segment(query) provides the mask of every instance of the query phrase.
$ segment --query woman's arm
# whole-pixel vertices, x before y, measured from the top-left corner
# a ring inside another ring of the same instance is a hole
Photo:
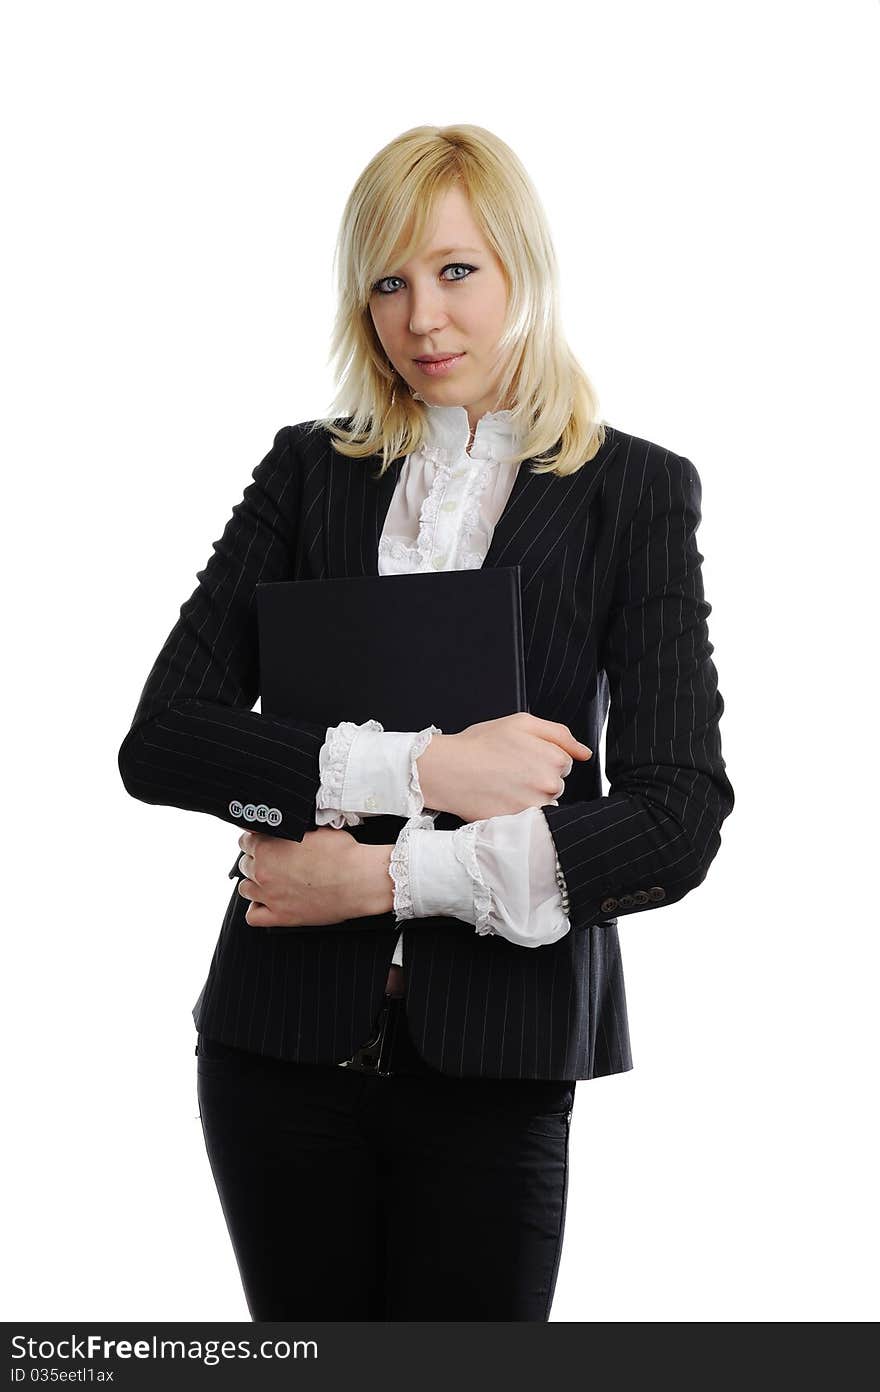
[[[424,805],[418,760],[440,729],[432,725],[419,732],[384,732],[379,722],[371,720],[359,726],[349,722],[329,728],[321,756],[322,783],[317,802],[317,820],[336,828],[359,823],[363,816],[392,813],[411,819],[394,844],[369,848],[377,858],[359,868],[361,894],[394,910],[398,921],[429,916],[451,916],[473,925],[479,934],[497,933],[529,948],[557,940],[569,930],[566,890],[548,827],[536,808],[475,822],[455,831],[434,831],[431,815],[423,815]]]
[[[315,799],[319,783],[318,756],[327,728],[292,718],[278,719],[251,710],[260,691],[255,587],[258,582],[291,579],[299,515],[301,457],[297,426],[279,429],[270,450],[257,467],[210,557],[149,673],[129,730],[118,752],[119,771],[128,793],[142,801],[209,813],[235,825],[298,841],[314,823]]]
[[[611,792],[605,797],[543,808],[567,882],[572,928],[585,928],[600,920],[648,910],[679,900],[702,882],[720,845],[720,827],[734,807],[734,794],[722,755],[718,721],[724,709],[706,623],[711,607],[705,600],[696,534],[701,518],[701,481],[689,459],[669,454],[650,480],[625,536],[612,609],[599,656],[609,683],[610,706],[606,744],[606,770]]]

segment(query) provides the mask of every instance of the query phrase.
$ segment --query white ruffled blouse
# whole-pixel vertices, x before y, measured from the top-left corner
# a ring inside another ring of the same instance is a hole
[[[393,849],[389,870],[394,883],[394,913],[398,922],[442,914],[473,924],[478,934],[496,933],[520,945],[534,947],[557,940],[570,930],[565,882],[546,820],[539,808],[475,821],[453,831],[437,831],[433,824],[438,812],[424,809],[416,761],[439,728],[433,725],[419,732],[386,732],[377,720],[358,725],[347,721],[329,729],[318,759],[321,781],[316,800],[316,824],[339,828],[359,824],[367,815],[392,814],[408,818]],[[426,404],[428,431],[426,442],[404,461],[378,546],[379,575],[481,567],[488,551],[496,523],[512,490],[518,467],[511,462],[517,441],[509,409],[481,416],[469,451],[470,428],[466,407]],[[402,965],[402,937],[398,938],[391,961]]]

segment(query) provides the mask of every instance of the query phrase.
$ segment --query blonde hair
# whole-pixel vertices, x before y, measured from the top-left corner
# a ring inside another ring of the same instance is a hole
[[[327,430],[339,454],[358,459],[381,453],[380,478],[395,458],[415,451],[424,438],[427,411],[389,361],[376,334],[369,306],[373,285],[389,265],[402,264],[422,247],[439,199],[456,183],[466,194],[476,223],[500,260],[508,288],[507,310],[499,347],[505,365],[497,400],[512,401],[513,422],[520,435],[520,451],[511,462],[536,459],[531,472],[569,475],[594,458],[605,438],[605,423],[597,419],[597,400],[593,387],[565,341],[559,322],[557,264],[546,218],[537,193],[518,157],[501,139],[482,127],[467,124],[441,127],[419,126],[400,134],[373,157],[355,183],[344,210],[333,261],[338,270],[338,306],[329,356],[339,388],[327,415],[313,422],[312,431]]]

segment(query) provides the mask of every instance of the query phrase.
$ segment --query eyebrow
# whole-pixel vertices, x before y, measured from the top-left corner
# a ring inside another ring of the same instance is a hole
[[[471,247],[462,247],[452,247],[444,249],[436,249],[428,254],[428,256],[445,256],[450,255],[457,251],[468,252],[479,255],[483,254],[479,249]]]

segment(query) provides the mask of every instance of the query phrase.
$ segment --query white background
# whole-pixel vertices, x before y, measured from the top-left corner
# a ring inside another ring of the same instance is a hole
[[[204,980],[227,900],[239,832],[230,822],[133,801],[120,783],[115,759],[149,669],[244,488],[280,426],[314,418],[328,407],[333,245],[347,192],[375,151],[410,126],[465,121],[489,127],[516,150],[538,187],[561,260],[563,325],[612,425],[692,458],[702,477],[704,578],[721,692],[723,749],[737,801],[707,881],[678,904],[621,921],[635,1070],[577,1085],[565,1237],[553,1321],[840,1321],[876,1319],[877,905],[875,687],[877,508],[878,3],[561,3],[448,6],[150,3],[12,4],[2,24],[3,298],[5,658],[4,1175],[5,1319],[216,1320],[249,1318],[198,1123],[192,1006]]]

